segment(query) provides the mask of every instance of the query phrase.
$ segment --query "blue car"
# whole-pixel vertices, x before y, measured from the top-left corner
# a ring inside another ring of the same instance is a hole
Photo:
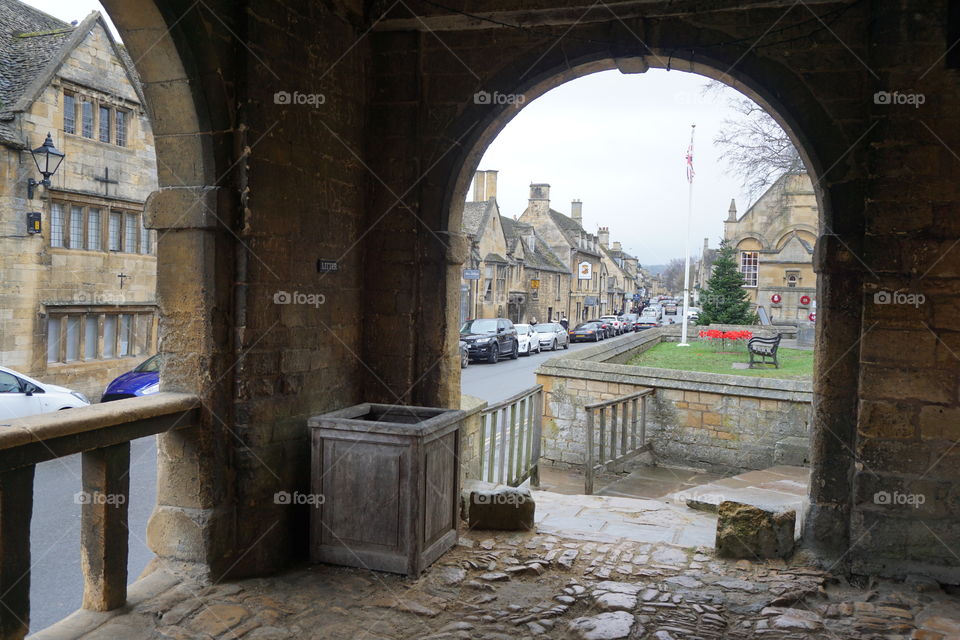
[[[101,398],[101,402],[105,402],[147,395],[158,392],[159,386],[159,354],[151,357],[131,371],[120,375],[107,386]]]

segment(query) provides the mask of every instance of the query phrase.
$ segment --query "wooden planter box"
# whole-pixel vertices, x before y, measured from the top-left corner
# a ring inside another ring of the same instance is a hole
[[[366,403],[308,419],[312,444],[311,484],[313,493],[324,497],[311,512],[310,550],[313,561],[412,575],[417,575],[456,543],[459,502],[459,464],[460,430],[466,414],[463,410],[385,405]]]

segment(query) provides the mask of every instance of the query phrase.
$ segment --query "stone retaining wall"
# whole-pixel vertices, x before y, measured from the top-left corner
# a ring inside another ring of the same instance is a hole
[[[548,464],[583,465],[585,456],[586,426],[585,405],[649,388],[657,390],[648,400],[647,433],[653,444],[654,459],[660,464],[684,466],[722,473],[735,473],[782,464],[806,464],[808,460],[808,440],[811,418],[812,386],[810,382],[659,369],[620,364],[663,340],[669,330],[652,329],[572,354],[550,359],[537,370],[537,383],[544,386],[543,460]]]

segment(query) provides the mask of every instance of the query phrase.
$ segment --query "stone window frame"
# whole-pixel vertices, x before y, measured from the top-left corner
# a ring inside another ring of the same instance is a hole
[[[155,353],[157,341],[156,329],[157,309],[151,305],[139,305],[121,306],[107,305],[48,307],[45,328],[45,350],[47,365],[70,365],[82,362],[101,362],[129,358],[139,358]],[[89,353],[90,326],[96,326],[95,353]],[[123,317],[127,317],[127,330],[126,351],[121,351]],[[112,320],[113,329],[112,346],[106,343],[106,334]],[[68,343],[71,323],[76,327],[73,339]],[[55,347],[50,340],[55,334],[58,343]]]
[[[740,272],[744,279],[744,287],[750,288],[754,288],[758,287],[759,275],[759,250],[745,250],[740,252]]]
[[[76,135],[77,127],[77,104],[78,102],[76,94],[68,90],[64,90],[63,95],[63,130],[65,134]]]
[[[124,148],[129,146],[131,124],[136,107],[123,98],[105,93],[95,89],[64,83],[62,91],[64,98],[64,124],[63,131],[65,135],[76,135],[87,140]],[[67,97],[74,101],[74,117],[72,131],[67,128]],[[102,117],[103,110],[107,110],[109,121],[107,129],[108,140],[103,140]],[[91,104],[90,135],[87,135],[84,105]],[[77,127],[78,121],[80,125],[79,134]],[[75,113],[79,109],[80,118]]]
[[[56,194],[51,196],[50,209],[50,235],[48,241],[50,248],[74,251],[87,251],[151,256],[155,256],[156,239],[153,230],[145,229],[142,209],[134,209],[133,203],[123,204],[104,199],[96,200],[76,197],[72,194]],[[112,250],[110,240],[110,222],[115,214],[120,215],[120,242],[118,250]],[[75,230],[73,223],[74,208],[82,208],[82,219],[80,226],[83,236],[80,246],[73,246],[74,240],[72,236]],[[98,211],[100,233],[97,243],[91,243],[91,210]],[[61,222],[59,226],[54,224],[54,207],[61,207]],[[128,241],[132,235],[134,242],[133,250],[128,250]],[[133,217],[134,231],[127,230]],[[59,239],[60,244],[54,244]]]

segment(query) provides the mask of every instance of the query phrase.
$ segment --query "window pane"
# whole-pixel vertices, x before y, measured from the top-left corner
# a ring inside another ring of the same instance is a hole
[[[93,138],[94,132],[94,117],[93,104],[88,101],[83,101],[81,105],[82,107],[82,133],[84,137]]]
[[[65,133],[75,134],[76,130],[76,124],[75,120],[76,116],[76,105],[75,96],[68,94],[64,94],[63,109],[64,107],[64,129]]]
[[[110,251],[120,251],[121,235],[121,214],[111,212],[109,219],[109,245],[108,247]]]
[[[134,214],[126,214],[125,219],[124,236],[125,234],[123,251],[130,253],[136,253],[137,249],[137,240],[139,225],[138,215]]]
[[[132,316],[128,314],[123,314],[119,316],[120,320],[119,347],[119,356],[123,357],[131,355],[131,352]]]
[[[90,250],[101,250],[101,221],[99,209],[92,208],[88,210],[87,227],[87,239],[86,248]]]
[[[98,327],[98,317],[95,315],[87,315],[85,318],[84,341],[84,359],[89,360],[96,359],[97,355]]]
[[[140,240],[140,253],[145,254],[150,254],[152,249],[151,244],[151,239],[150,230],[143,226],[143,219],[141,215]]]
[[[50,243],[52,247],[64,247],[64,213],[63,206],[58,203],[51,203],[50,238]]]
[[[83,211],[82,207],[76,206],[72,206],[70,216],[70,226],[69,247],[72,249],[83,249]]]
[[[66,361],[73,361],[79,359],[80,339],[80,316],[67,316],[66,343]]]
[[[115,116],[116,140],[116,144],[119,146],[126,146],[127,142],[127,112],[125,111],[117,110]]]
[[[101,106],[99,110],[99,138],[101,142],[110,143],[110,114],[111,112],[109,108]]]
[[[57,315],[52,315],[48,317],[47,354],[48,362],[58,362],[60,350],[60,330],[61,316]]]
[[[103,338],[103,358],[111,358],[115,357],[116,351],[117,323],[117,315],[104,315]]]

